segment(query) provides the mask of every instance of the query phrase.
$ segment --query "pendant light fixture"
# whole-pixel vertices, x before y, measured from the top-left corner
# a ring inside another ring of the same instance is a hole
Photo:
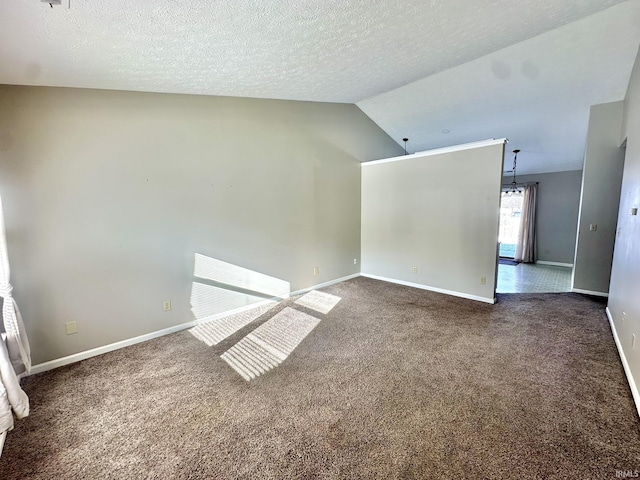
[[[516,179],[517,154],[521,151],[518,149],[514,149],[516,150],[513,150],[514,155],[513,166],[513,180],[511,183],[509,190],[507,190],[506,194],[517,193],[521,193],[521,191],[518,187],[518,185]]]

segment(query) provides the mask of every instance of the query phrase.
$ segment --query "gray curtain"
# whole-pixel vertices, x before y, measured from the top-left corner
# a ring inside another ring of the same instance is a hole
[[[527,263],[534,263],[536,259],[536,234],[535,230],[536,218],[537,183],[525,184],[520,226],[516,248],[515,257],[516,261]]]

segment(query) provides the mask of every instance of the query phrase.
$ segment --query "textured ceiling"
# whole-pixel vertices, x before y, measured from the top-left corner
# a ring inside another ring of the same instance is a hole
[[[539,105],[530,114],[557,119],[563,129],[563,120],[554,115],[570,115],[568,123],[582,121],[585,132],[584,110],[591,99],[620,100],[632,66],[632,34],[618,33],[616,25],[624,20],[624,7],[635,16],[638,0],[541,0],[522,2],[503,0],[197,0],[62,0],[63,5],[52,8],[38,0],[1,0],[0,5],[0,83],[60,86],[356,103],[397,140],[407,134],[413,150],[490,137],[508,136],[503,127],[522,122],[521,131],[535,134],[513,107]],[[594,46],[600,55],[593,61],[607,60],[606,68],[583,66],[577,71],[589,77],[559,80],[555,70],[567,70],[553,62],[585,62]],[[585,44],[571,32],[541,45],[541,40],[599,16],[613,25],[601,25],[596,19],[591,22],[598,38]],[[564,101],[567,85],[573,83],[576,98],[586,91],[579,113],[575,108],[543,111],[542,105],[553,106]],[[450,76],[455,71],[481,82],[466,84]],[[508,104],[500,100],[503,88],[520,97]],[[453,132],[446,140],[432,135],[445,127]],[[491,114],[502,117],[489,122],[479,109],[487,107]],[[567,160],[568,152],[549,149],[556,159]],[[483,78],[488,67],[494,78]],[[572,163],[554,169],[575,168]],[[531,148],[541,151],[532,139]]]
[[[505,169],[511,169],[513,156],[510,152],[516,148],[520,149],[517,172],[522,174],[582,169],[590,105],[624,100],[640,39],[640,1],[634,0],[426,78],[358,103],[359,107],[400,144],[403,137],[409,137],[408,150],[413,152],[491,138],[509,137]]]

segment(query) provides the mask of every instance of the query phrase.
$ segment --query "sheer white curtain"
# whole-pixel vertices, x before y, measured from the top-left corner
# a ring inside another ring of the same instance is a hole
[[[16,303],[12,296],[12,287],[10,283],[10,276],[4,218],[1,198],[0,200],[0,296],[2,300],[2,316],[4,332],[0,341],[0,436],[4,435],[7,431],[13,428],[13,416],[19,419],[29,415],[29,399],[19,384],[19,378],[28,374],[31,367],[30,349],[23,321]]]
[[[515,260],[520,262],[529,263],[535,262],[536,248],[536,234],[535,230],[536,216],[537,188],[537,183],[525,184],[523,202],[520,225],[516,247]]]

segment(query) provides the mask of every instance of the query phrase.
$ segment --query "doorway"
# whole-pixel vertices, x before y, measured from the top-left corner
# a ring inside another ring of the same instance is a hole
[[[516,247],[518,239],[524,195],[522,191],[503,191],[501,199],[499,229],[499,257],[503,259],[514,260],[515,258]]]
[[[524,192],[503,191],[501,197],[499,231],[499,256],[496,291],[498,293],[536,293],[565,292],[571,290],[571,269],[563,266],[549,265],[533,263],[521,263],[515,259],[524,201]]]

